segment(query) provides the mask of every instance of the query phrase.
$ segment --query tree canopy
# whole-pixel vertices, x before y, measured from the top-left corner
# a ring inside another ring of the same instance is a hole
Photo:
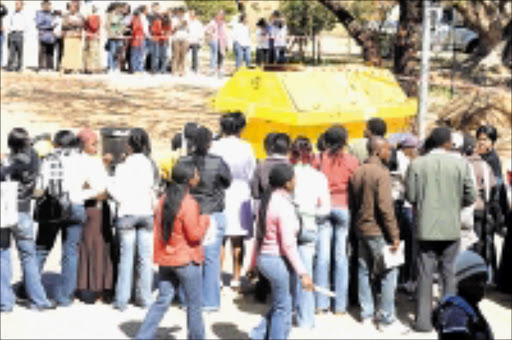
[[[236,13],[238,9],[236,1],[230,0],[207,1],[199,0],[186,0],[187,9],[194,9],[201,20],[206,22],[212,20],[217,12],[223,9],[228,19],[232,15]]]
[[[287,21],[287,24],[290,34],[300,36],[318,35],[323,30],[328,30],[333,29],[337,21],[335,16],[328,10],[317,2],[304,0],[294,0],[290,1],[282,1],[280,8]]]

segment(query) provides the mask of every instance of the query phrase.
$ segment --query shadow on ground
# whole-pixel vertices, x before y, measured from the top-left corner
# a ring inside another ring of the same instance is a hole
[[[138,321],[129,321],[121,324],[119,327],[124,334],[131,339],[134,339],[142,323]],[[172,334],[181,331],[181,327],[177,326],[172,327],[159,327],[156,332],[153,339],[178,339]]]
[[[216,323],[212,325],[212,329],[214,334],[220,339],[238,339],[242,340],[249,339],[249,335],[245,332],[241,331],[238,326],[232,323],[224,322],[219,322],[221,323]]]

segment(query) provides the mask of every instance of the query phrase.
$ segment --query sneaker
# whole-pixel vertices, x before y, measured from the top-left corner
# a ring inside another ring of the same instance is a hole
[[[397,320],[390,324],[378,323],[378,327],[379,331],[390,334],[399,335],[404,335],[410,332],[412,330],[411,329],[399,321]]]

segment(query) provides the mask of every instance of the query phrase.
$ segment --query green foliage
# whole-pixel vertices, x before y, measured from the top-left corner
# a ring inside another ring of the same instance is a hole
[[[376,21],[381,22],[385,21],[387,16],[395,5],[396,6],[399,3],[395,1],[377,0],[355,1],[349,1],[347,4],[347,10],[356,18],[362,23],[365,24],[371,21]]]
[[[288,30],[291,35],[303,36],[307,36],[311,34],[311,30],[314,35],[316,35],[324,30],[329,30],[333,29],[337,21],[336,17],[322,5],[315,1],[299,0],[293,0],[289,1],[281,1],[280,10],[281,10],[287,21]]]
[[[206,0],[208,1],[200,0],[185,0],[188,9],[192,9],[195,10],[200,19],[204,22],[208,22],[213,19],[216,13],[220,10],[225,10],[227,22],[229,18],[237,12],[237,6],[235,1],[231,0]]]

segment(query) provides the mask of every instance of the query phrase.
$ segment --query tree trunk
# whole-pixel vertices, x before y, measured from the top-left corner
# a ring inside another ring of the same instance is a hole
[[[381,65],[382,60],[380,56],[378,40],[375,33],[365,28],[355,19],[353,15],[346,10],[340,2],[329,0],[318,0],[319,2],[336,16],[338,20],[345,28],[350,36],[356,41],[358,45],[362,47],[364,60],[374,65]]]
[[[394,72],[398,77],[405,77],[402,79],[399,78],[399,81],[406,93],[410,96],[415,96],[419,93],[416,79],[410,79],[410,77],[415,77],[415,71],[417,68],[417,52],[419,48],[420,35],[422,22],[422,14],[423,0],[400,0],[400,15],[398,29],[395,42],[394,53]]]

